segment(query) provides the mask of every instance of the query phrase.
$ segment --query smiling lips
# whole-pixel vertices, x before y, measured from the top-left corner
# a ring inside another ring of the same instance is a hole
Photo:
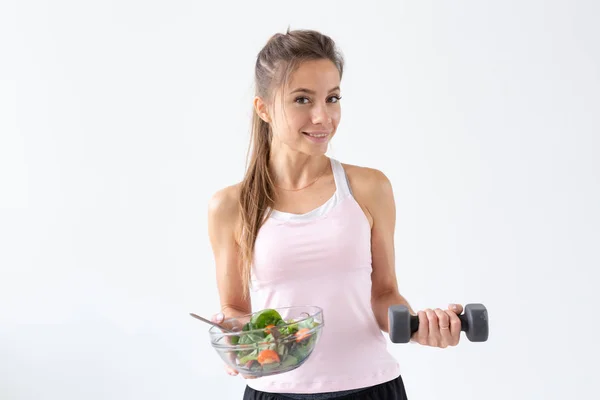
[[[323,138],[329,135],[329,132],[323,131],[316,131],[314,132],[302,132],[305,134],[311,137],[318,138]]]

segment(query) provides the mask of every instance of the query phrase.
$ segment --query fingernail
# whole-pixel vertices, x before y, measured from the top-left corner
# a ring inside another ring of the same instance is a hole
[[[452,304],[451,307],[452,310],[456,310],[458,308],[456,304]]]
[[[219,312],[216,316],[217,321],[222,321],[224,318],[224,314],[221,312]]]

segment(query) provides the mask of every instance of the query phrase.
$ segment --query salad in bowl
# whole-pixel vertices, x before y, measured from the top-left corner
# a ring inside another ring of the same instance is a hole
[[[215,325],[209,329],[211,344],[225,363],[243,375],[258,377],[273,375],[291,371],[302,365],[310,356],[318,342],[324,325],[323,310],[315,306],[293,306],[289,307],[266,309],[234,318],[225,319],[220,325],[230,332],[226,332]]]

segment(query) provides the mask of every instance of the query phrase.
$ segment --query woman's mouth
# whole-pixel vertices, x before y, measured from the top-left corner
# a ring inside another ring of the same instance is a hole
[[[312,141],[317,142],[319,143],[324,142],[328,139],[329,135],[329,133],[313,133],[301,132]]]

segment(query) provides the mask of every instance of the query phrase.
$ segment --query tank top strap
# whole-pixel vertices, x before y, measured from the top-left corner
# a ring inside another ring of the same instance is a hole
[[[338,160],[331,158],[332,169],[337,190],[341,198],[344,198],[349,195],[353,195],[344,169],[342,165]]]

